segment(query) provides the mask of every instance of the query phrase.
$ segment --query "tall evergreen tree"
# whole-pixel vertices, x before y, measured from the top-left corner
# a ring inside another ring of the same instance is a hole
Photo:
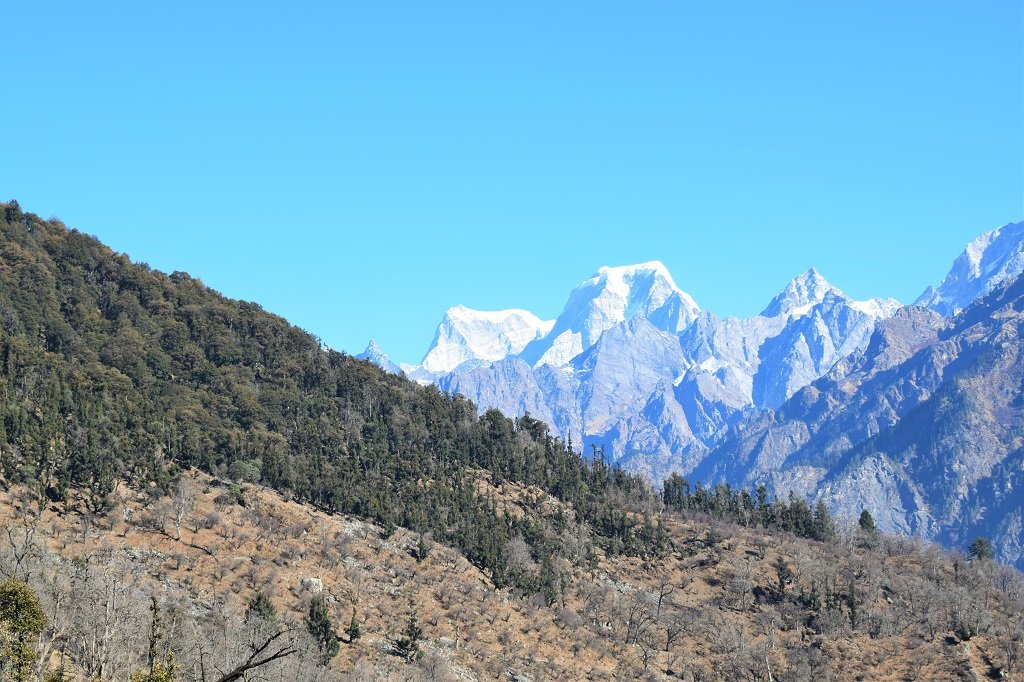
[[[776,560],[774,566],[776,574],[779,598],[780,600],[784,598],[787,585],[791,582],[793,575],[792,571],[780,554]]]
[[[861,513],[858,522],[860,529],[871,534],[876,531],[876,525],[872,515],[866,508]]]
[[[316,643],[320,654],[320,664],[326,667],[339,651],[340,647],[336,632],[324,599],[321,595],[316,595],[311,600],[305,622],[306,627]]]
[[[973,560],[982,561],[986,561],[994,559],[995,555],[995,551],[990,539],[980,536],[973,541],[968,549],[968,557]]]
[[[402,634],[396,643],[396,648],[399,654],[410,662],[417,659],[421,656],[420,643],[423,636],[422,630],[418,623],[418,617],[416,611],[412,610]]]
[[[247,608],[245,617],[246,621],[259,620],[267,622],[272,622],[276,620],[276,611],[269,597],[262,591],[257,591]]]
[[[348,640],[350,644],[353,643],[361,637],[362,631],[357,619],[356,609],[353,606],[350,622],[344,633],[348,636]]]

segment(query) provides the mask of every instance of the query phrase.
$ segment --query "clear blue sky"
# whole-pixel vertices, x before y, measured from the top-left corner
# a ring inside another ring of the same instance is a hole
[[[372,336],[398,360],[419,361],[445,308],[458,303],[485,309],[524,307],[548,318],[558,313],[571,287],[602,265],[661,259],[702,306],[722,314],[755,314],[794,275],[814,264],[831,282],[859,297],[891,295],[908,302],[941,276],[969,238],[1024,215],[1024,18],[1020,1],[814,2],[220,3],[7,3],[3,11],[0,195],[46,217],[52,215],[161,270],[186,270],[227,295],[259,302],[341,349],[358,353]]]

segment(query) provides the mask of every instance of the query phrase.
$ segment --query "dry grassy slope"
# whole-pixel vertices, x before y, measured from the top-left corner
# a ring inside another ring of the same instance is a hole
[[[365,635],[353,645],[343,644],[333,666],[358,678],[407,679],[408,669],[390,650],[413,607],[419,614],[428,653],[419,671],[429,679],[767,679],[770,667],[772,679],[955,680],[988,678],[1003,659],[995,633],[958,642],[942,627],[932,640],[905,613],[921,612],[928,585],[952,579],[947,560],[936,551],[883,554],[778,535],[766,535],[701,520],[669,520],[675,553],[655,561],[602,556],[594,574],[566,567],[568,582],[564,608],[538,606],[538,600],[495,589],[486,576],[451,549],[435,545],[422,563],[414,558],[418,536],[402,528],[384,540],[379,528],[354,518],[327,515],[256,486],[246,487],[246,507],[226,500],[225,490],[200,474],[191,474],[197,500],[177,535],[168,500],[151,503],[143,492],[121,490],[117,509],[87,530],[79,517],[45,511],[38,536],[57,554],[79,558],[106,548],[125,556],[154,591],[188,596],[202,605],[224,596],[241,612],[257,588],[268,592],[279,611],[300,616],[311,591],[302,585],[303,578],[321,578],[339,631],[348,623],[354,605]],[[863,594],[862,613],[877,612],[894,634],[876,638],[838,623],[834,635],[816,634],[805,625],[796,605],[770,606],[777,581],[774,564],[780,554],[797,574],[790,591],[807,588],[814,577],[844,581],[855,574]],[[665,583],[675,588],[663,601],[661,623],[676,622],[682,633],[667,653],[663,626],[654,627],[658,650],[626,642],[642,605],[656,615],[657,594]],[[541,493],[507,485],[498,491],[481,479],[505,504],[519,506],[523,514],[556,507],[557,502]],[[0,527],[16,524],[17,490],[0,493]],[[1002,595],[987,595],[998,621],[1008,613]]]

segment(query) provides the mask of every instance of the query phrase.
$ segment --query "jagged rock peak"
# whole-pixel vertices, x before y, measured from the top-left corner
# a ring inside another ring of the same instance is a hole
[[[396,374],[402,374],[401,368],[391,360],[389,356],[383,351],[376,341],[371,339],[365,350],[356,356],[359,359],[367,360],[377,365],[386,371]]]
[[[767,317],[774,317],[782,315],[798,316],[807,312],[815,305],[822,302],[830,292],[839,296],[845,296],[842,291],[830,284],[816,269],[812,267],[789,282],[780,294],[773,299],[760,315]]]
[[[871,317],[884,318],[893,314],[902,304],[894,298],[875,298],[863,301],[854,300],[845,294],[842,290],[828,282],[816,268],[812,267],[790,281],[781,293],[773,299],[760,315],[764,317],[778,317],[795,318],[803,316],[820,304],[830,299],[843,301],[847,305]]]
[[[966,308],[978,298],[988,293],[1005,280],[1014,278],[1024,272],[1024,221],[1005,225],[981,235],[967,245],[937,288],[929,286],[915,304],[928,307],[945,316],[951,316]]]
[[[646,319],[661,330],[674,334],[689,325],[701,311],[693,298],[678,288],[665,266],[657,260],[634,265],[603,267],[573,289],[550,334],[529,346],[523,355],[524,360],[535,366],[545,365],[564,366],[573,358],[595,343],[605,331],[620,323],[638,316]]]

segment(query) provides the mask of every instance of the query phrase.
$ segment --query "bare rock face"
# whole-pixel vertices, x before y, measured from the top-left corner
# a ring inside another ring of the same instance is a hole
[[[869,509],[882,529],[926,537],[954,545],[965,545],[977,535],[988,535],[1004,560],[1024,565],[1019,519],[1024,518],[1021,465],[1024,454],[1024,282],[1023,278],[1004,284],[949,321],[925,309],[909,306],[879,325],[866,347],[802,390],[774,412],[759,414],[741,424],[707,456],[692,476],[742,485],[769,484],[777,493],[814,491],[814,496],[826,500],[835,511],[855,516],[863,508]],[[799,469],[804,475],[803,481],[792,474]]]

